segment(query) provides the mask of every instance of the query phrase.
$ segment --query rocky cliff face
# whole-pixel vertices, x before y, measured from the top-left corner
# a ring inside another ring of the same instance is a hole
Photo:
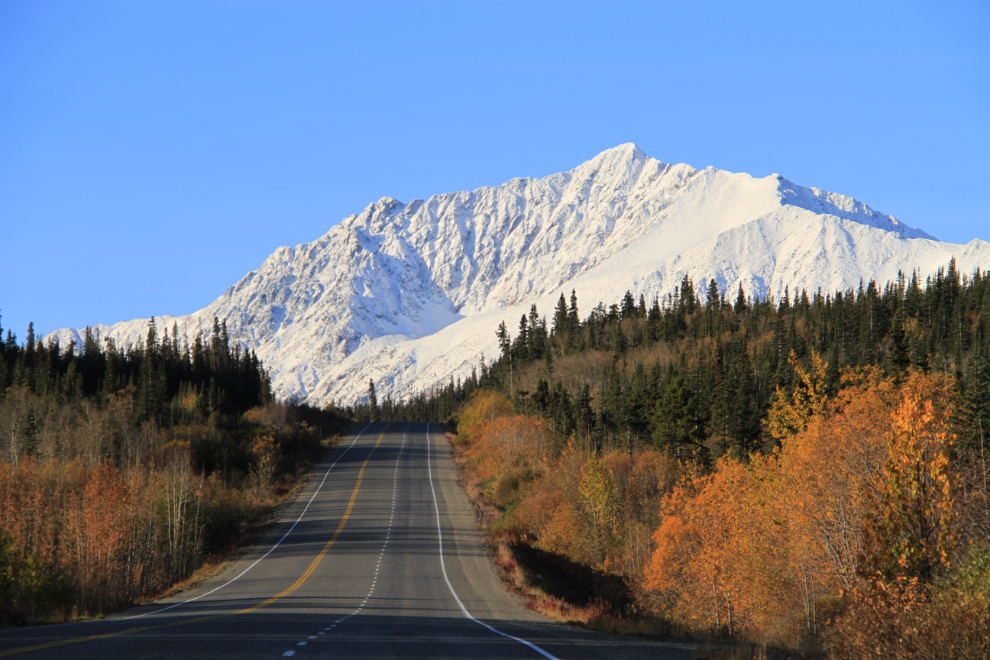
[[[846,196],[797,185],[776,174],[759,180],[748,175],[662,163],[629,144],[608,150],[571,171],[537,179],[514,179],[500,186],[439,195],[405,204],[386,197],[344,220],[314,242],[278,250],[206,308],[184,317],[161,317],[158,323],[190,336],[210,329],[213,316],[226,321],[231,338],[256,351],[272,372],[277,396],[321,404],[332,400],[348,403],[363,396],[372,378],[381,393],[399,397],[469,373],[483,355],[496,355],[495,328],[504,318],[511,329],[533,303],[544,313],[550,312],[560,293],[576,290],[585,315],[593,304],[617,302],[627,289],[648,299],[669,294],[687,274],[702,288],[713,278],[731,295],[741,283],[748,294],[779,296],[785,288],[831,291],[874,278],[882,282],[918,267],[926,275],[955,256],[963,273],[990,266],[990,244],[977,239],[966,245],[947,244]],[[136,342],[146,334],[147,319],[94,328],[119,342]],[[63,342],[79,338],[79,331],[67,329],[53,333]]]

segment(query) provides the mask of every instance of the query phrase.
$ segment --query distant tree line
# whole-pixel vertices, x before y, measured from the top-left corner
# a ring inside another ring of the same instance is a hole
[[[154,318],[149,321],[146,338],[132,345],[119,345],[110,338],[101,338],[89,327],[84,332],[82,347],[73,342],[63,347],[56,338],[45,342],[34,334],[33,324],[29,324],[25,341],[21,345],[10,329],[0,347],[0,399],[12,388],[55,398],[59,403],[85,399],[107,400],[120,392],[127,393],[135,422],[152,421],[161,426],[170,426],[183,420],[190,408],[203,418],[214,412],[233,415],[272,401],[270,377],[255,353],[230,341],[226,325],[214,318],[211,334],[196,334],[191,342],[180,336],[176,325],[159,333]]]
[[[545,418],[560,437],[576,436],[595,448],[653,446],[706,463],[723,453],[742,458],[757,450],[770,450],[775,442],[762,425],[777,390],[790,391],[796,383],[795,364],[810,370],[812,354],[820,355],[827,365],[825,387],[836,393],[842,368],[878,365],[889,377],[901,377],[909,368],[953,376],[965,396],[971,426],[982,422],[975,410],[990,414],[990,285],[987,271],[961,275],[954,260],[924,280],[917,271],[882,285],[872,280],[850,290],[830,292],[785,289],[781,298],[749,296],[741,285],[733,292],[721,290],[714,278],[700,291],[687,275],[669,296],[648,301],[627,292],[621,302],[607,306],[600,302],[582,322],[575,293],[561,296],[549,322],[534,307],[520,318],[514,338],[503,321],[497,331],[501,355],[472,372],[471,376],[396,403],[388,399],[370,408],[366,400],[347,410],[355,418],[445,421],[479,388],[493,389],[509,395],[517,413]]]

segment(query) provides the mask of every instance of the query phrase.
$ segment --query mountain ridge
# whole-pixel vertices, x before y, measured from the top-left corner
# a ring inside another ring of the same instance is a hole
[[[702,287],[713,276],[722,288],[733,293],[739,283],[753,296],[779,295],[785,287],[829,291],[856,286],[860,279],[886,280],[917,267],[926,275],[955,255],[963,272],[990,265],[990,244],[977,239],[965,245],[945,243],[847,196],[798,185],[778,174],[762,177],[658,161],[629,142],[603,152],[572,170],[538,178],[514,178],[501,185],[439,194],[405,203],[386,196],[349,216],[313,242],[278,249],[212,303],[191,315],[159,317],[158,323],[190,336],[211,327],[214,315],[226,322],[232,339],[253,350],[272,370],[276,395],[321,404],[332,400],[349,403],[366,393],[368,379],[374,379],[381,395],[400,397],[468,373],[483,355],[496,354],[495,329],[503,319],[510,325],[534,303],[545,315],[562,292],[575,289],[584,305],[617,301],[627,289],[648,299],[669,294],[686,274]],[[146,333],[146,319],[94,327],[119,343],[139,341]],[[78,330],[63,329],[49,335],[81,344]]]

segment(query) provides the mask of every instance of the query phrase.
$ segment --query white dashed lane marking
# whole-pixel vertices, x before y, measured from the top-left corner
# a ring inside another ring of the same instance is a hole
[[[361,613],[368,601],[372,596],[377,584],[377,578],[384,553],[387,547],[390,536],[390,532],[394,517],[399,465],[406,441],[406,432],[411,424],[403,433],[403,440],[396,462],[393,479],[393,491],[391,503],[391,509],[384,543],[377,562],[370,590],[365,598],[356,610],[349,615],[337,620],[317,635],[324,635],[328,632],[332,632],[338,624]],[[297,651],[290,650],[283,653],[283,657],[292,657]],[[296,646],[307,646],[307,641],[299,641]],[[309,639],[317,639],[317,636],[310,636]]]

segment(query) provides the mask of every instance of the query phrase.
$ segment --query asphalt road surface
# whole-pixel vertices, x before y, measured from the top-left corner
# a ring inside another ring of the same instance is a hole
[[[296,501],[282,511],[280,519],[257,545],[210,580],[191,591],[100,620],[0,631],[0,657],[121,659],[128,658],[313,658],[637,658],[690,659],[691,645],[595,633],[551,622],[523,607],[522,600],[506,591],[481,545],[472,506],[457,482],[448,442],[436,425],[379,422],[357,430],[328,454]]]

